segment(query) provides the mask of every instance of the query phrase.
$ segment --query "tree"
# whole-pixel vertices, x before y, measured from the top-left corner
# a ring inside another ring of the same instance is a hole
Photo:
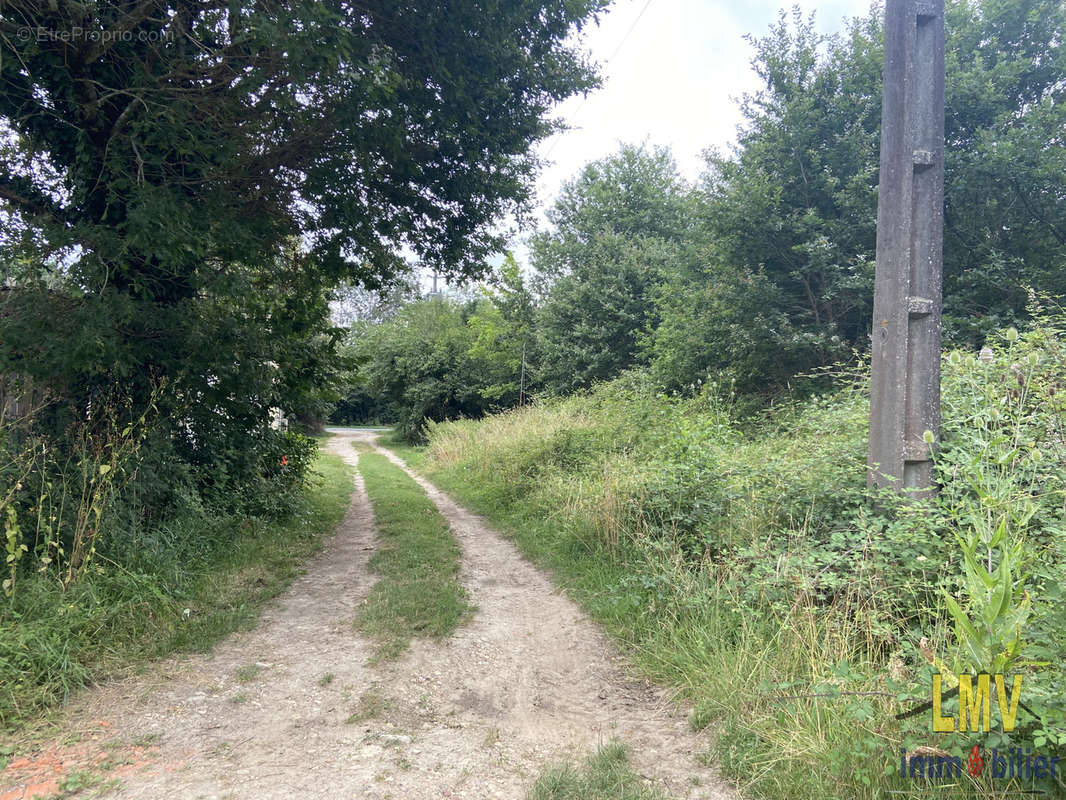
[[[491,282],[480,289],[484,300],[476,304],[468,322],[475,336],[469,354],[476,364],[482,386],[480,392],[490,408],[509,408],[521,403],[528,392],[531,373],[526,364],[532,356],[532,341],[535,310],[533,297],[513,255],[509,252],[500,266],[494,271]]]
[[[819,342],[805,342],[781,309],[784,303],[779,291],[762,273],[750,273],[724,268],[710,248],[705,248],[695,260],[679,263],[653,294],[658,323],[642,340],[642,351],[658,384],[669,391],[694,392],[702,382],[717,381],[751,397],[772,395],[782,389],[791,377],[811,363],[819,355]]]
[[[483,255],[500,241],[486,226],[527,197],[526,181],[536,164],[530,146],[552,130],[544,117],[554,102],[593,85],[592,72],[564,38],[598,12],[603,2],[514,2],[486,14],[480,4],[309,3],[140,2],[82,5],[8,2],[0,13],[3,48],[0,117],[14,142],[0,169],[0,196],[23,224],[38,226],[51,240],[81,245],[78,275],[93,286],[112,285],[139,297],[164,298],[190,292],[218,266],[272,248],[284,234],[304,233],[320,268],[378,282],[396,267],[400,244],[450,274],[478,269]]]
[[[1055,0],[953,0],[948,7],[947,81],[944,276],[946,331],[956,339],[977,343],[994,330],[1027,317],[1028,288],[1057,295],[1066,294],[1066,156],[1066,79],[1066,7]]]
[[[692,207],[689,195],[668,149],[626,145],[617,154],[589,164],[575,180],[565,185],[548,217],[554,228],[533,237],[531,252],[544,300],[538,315],[539,381],[551,391],[562,393],[613,377],[640,360],[639,336],[654,324],[653,292],[684,248],[692,228]]]
[[[516,0],[485,10],[483,3],[304,2],[183,2],[43,3],[15,1],[0,4],[0,210],[4,225],[4,284],[18,284],[0,322],[0,370],[29,375],[82,408],[99,389],[122,381],[142,403],[161,380],[169,387],[171,412],[195,397],[208,417],[251,431],[265,422],[265,401],[244,402],[237,387],[274,359],[264,335],[289,336],[302,361],[282,382],[324,381],[329,370],[304,333],[321,324],[327,290],[342,279],[377,288],[401,270],[404,249],[447,275],[475,274],[500,241],[492,227],[501,214],[525,209],[535,159],[531,147],[554,129],[546,116],[553,103],[594,85],[594,73],[569,38],[602,10],[603,0]],[[272,274],[294,240],[301,243],[297,269]]]
[[[442,297],[432,297],[408,304],[394,317],[381,323],[353,328],[352,355],[359,364],[358,381],[364,392],[384,407],[402,435],[410,439],[419,438],[425,419],[437,421],[463,416],[480,417],[487,406],[481,391],[484,379],[470,351],[475,345],[476,333],[468,324],[473,307]]]
[[[819,37],[810,18],[783,15],[767,36],[752,40],[756,52],[753,63],[765,86],[744,100],[745,127],[731,156],[710,155],[705,180],[707,224],[722,265],[740,281],[761,274],[793,333],[785,337],[783,357],[801,368],[831,362],[855,346],[868,347],[872,298],[883,47],[881,13],[875,10],[867,19],[854,19],[844,36]],[[998,325],[1025,317],[1026,285],[1053,294],[1066,293],[1066,239],[1059,221],[1066,210],[1066,151],[1061,134],[1066,121],[1066,38],[1066,10],[1056,0],[949,0],[946,11],[948,32],[946,190],[944,272],[945,332],[950,338],[975,344]]]
[[[365,320],[353,325],[345,351],[355,366],[335,418],[340,422],[394,422],[408,439],[420,438],[425,420],[439,421],[460,416],[477,418],[488,412],[515,407],[521,400],[525,352],[529,346],[534,318],[533,299],[515,259],[509,253],[493,271],[491,281],[465,293],[469,297],[434,295],[406,303],[392,315],[380,320]]]
[[[853,22],[846,36],[824,37],[816,33],[812,17],[804,18],[796,8],[790,19],[784,12],[766,37],[750,40],[757,51],[752,63],[765,88],[744,98],[742,109],[747,122],[732,157],[710,154],[704,182],[706,194],[706,224],[724,269],[718,280],[740,284],[754,275],[762,276],[773,310],[783,316],[791,333],[782,337],[782,347],[795,336],[796,348],[784,355],[794,368],[833,361],[866,335],[871,314],[879,147],[882,32],[879,14]]]

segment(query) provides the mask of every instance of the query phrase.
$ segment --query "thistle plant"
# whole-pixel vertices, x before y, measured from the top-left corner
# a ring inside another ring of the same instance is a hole
[[[948,369],[953,371],[962,391],[947,399],[955,427],[947,433],[959,446],[946,448],[938,457],[938,467],[949,490],[942,499],[956,525],[952,531],[958,544],[962,571],[957,597],[945,590],[945,602],[953,622],[959,649],[957,668],[961,671],[1002,673],[1018,660],[1024,647],[1024,629],[1033,609],[1026,587],[1026,567],[1032,556],[1026,534],[1030,521],[1037,512],[1040,477],[1040,417],[1029,393],[1041,357],[1038,351],[1024,346],[1016,329],[1004,332],[1000,349],[985,347],[983,359],[954,352],[948,358]]]

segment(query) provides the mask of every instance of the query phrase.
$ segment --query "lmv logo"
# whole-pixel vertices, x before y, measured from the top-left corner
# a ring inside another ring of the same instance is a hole
[[[958,718],[942,715],[942,676],[938,674],[932,677],[932,727],[934,732],[944,733],[974,731],[991,731],[992,687],[994,683],[998,708],[1003,731],[1010,732],[1014,730],[1021,694],[1022,675],[1014,675],[1009,698],[1005,678],[1002,674],[959,675],[958,698],[959,713]]]

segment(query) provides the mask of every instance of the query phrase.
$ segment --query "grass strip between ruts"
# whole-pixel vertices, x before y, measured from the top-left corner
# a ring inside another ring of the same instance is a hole
[[[460,568],[460,550],[447,522],[418,484],[382,454],[360,454],[359,464],[374,511],[378,532],[378,546],[368,565],[380,576],[357,615],[356,627],[379,642],[377,659],[398,658],[413,637],[441,638],[448,635],[468,618],[472,610],[458,577]]]

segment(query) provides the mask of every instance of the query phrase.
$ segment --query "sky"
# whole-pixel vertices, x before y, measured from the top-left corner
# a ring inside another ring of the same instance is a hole
[[[737,102],[744,93],[758,89],[758,80],[750,66],[754,50],[744,38],[746,34],[764,35],[789,0],[616,0],[599,25],[589,28],[583,45],[601,65],[604,86],[584,99],[579,96],[559,105],[556,115],[573,129],[542,142],[537,152],[552,163],[543,172],[537,185],[538,205],[542,212],[551,203],[563,182],[576,174],[587,162],[610,154],[623,142],[670,145],[684,177],[698,178],[703,162],[699,153],[711,146],[727,152],[741,119]],[[845,18],[868,14],[871,0],[796,0],[805,13],[816,11],[816,27],[825,34],[841,30]]]
[[[868,14],[873,0],[615,0],[606,14],[584,32],[581,45],[599,65],[603,86],[586,97],[577,96],[559,105],[554,116],[570,128],[538,144],[538,155],[548,163],[537,180],[535,225],[547,226],[546,213],[564,182],[574,177],[586,163],[614,153],[622,142],[670,146],[683,176],[694,181],[703,169],[702,151],[712,147],[728,153],[742,119],[739,109],[740,96],[760,87],[750,64],[755,50],[745,38],[748,33],[761,38],[778,18],[781,9],[798,5],[805,15],[814,11],[817,30],[827,34],[842,30],[845,19]],[[511,239],[512,252],[523,267],[528,268],[527,230]],[[420,284],[428,292],[432,273],[420,270]]]

